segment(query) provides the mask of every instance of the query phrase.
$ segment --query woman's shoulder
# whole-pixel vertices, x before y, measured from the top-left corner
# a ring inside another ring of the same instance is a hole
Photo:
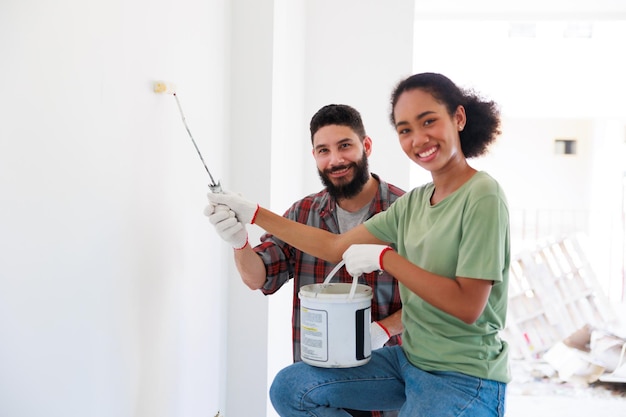
[[[497,180],[488,173],[484,171],[477,171],[471,180],[471,184],[473,188],[479,188],[487,190],[497,190],[501,188]]]
[[[431,181],[417,186],[412,189],[400,198],[404,198],[405,200],[416,199],[420,199],[425,195],[427,195],[429,199],[434,189],[434,185]]]
[[[477,197],[489,195],[493,195],[498,196],[504,198],[505,194],[501,186],[497,180],[485,171],[478,171],[472,178],[470,184],[471,193]]]

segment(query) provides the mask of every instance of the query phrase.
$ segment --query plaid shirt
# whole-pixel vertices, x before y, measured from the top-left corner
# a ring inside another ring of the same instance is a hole
[[[266,267],[267,279],[261,291],[265,294],[272,294],[290,279],[294,278],[292,325],[293,355],[294,361],[300,361],[300,301],[298,295],[299,289],[305,285],[322,283],[336,265],[307,254],[289,245],[270,234],[264,234],[261,238],[261,244],[253,248],[262,259]],[[295,221],[335,233],[340,233],[336,212],[336,202],[325,189],[316,194],[312,194],[294,203],[283,216]],[[373,293],[371,314],[374,321],[380,320],[401,309],[401,301],[397,281],[390,274],[374,272],[360,276],[359,282],[371,286]],[[379,212],[387,209],[404,191],[380,180],[378,176],[371,174],[379,183],[377,194],[371,204],[367,217],[368,218]],[[343,267],[333,276],[333,282],[352,282],[352,278]],[[395,345],[399,343],[399,338],[394,336],[386,345]]]

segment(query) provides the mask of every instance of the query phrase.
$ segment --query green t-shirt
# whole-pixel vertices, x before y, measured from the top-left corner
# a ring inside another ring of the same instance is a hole
[[[432,306],[401,284],[400,289],[403,305],[403,331],[402,346],[410,362],[425,371],[454,371],[483,378],[504,382],[510,382],[508,362],[508,345],[498,336],[505,323],[508,293],[508,279],[510,259],[509,216],[506,198],[499,184],[485,172],[477,172],[473,177],[452,194],[434,206],[429,203],[435,188],[433,182],[423,185],[402,196],[387,210],[378,214],[363,224],[376,237],[394,245],[398,253],[413,263],[430,272],[453,279],[457,276],[494,281],[487,304],[482,314],[474,324],[468,324]]]

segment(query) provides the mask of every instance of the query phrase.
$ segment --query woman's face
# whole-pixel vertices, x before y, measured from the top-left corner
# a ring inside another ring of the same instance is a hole
[[[459,106],[452,117],[448,113],[445,105],[437,102],[431,94],[419,89],[414,89],[405,92],[400,95],[394,108],[395,127],[402,148],[409,158],[428,171],[435,173],[448,167],[453,161],[465,159],[460,144],[459,131],[463,129],[466,121],[464,108]]]

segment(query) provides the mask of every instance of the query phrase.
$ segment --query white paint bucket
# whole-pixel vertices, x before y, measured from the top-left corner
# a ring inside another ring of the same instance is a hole
[[[303,361],[308,364],[319,367],[334,368],[353,367],[362,365],[368,362],[371,356],[371,339],[370,332],[372,289],[368,285],[358,284],[358,277],[353,277],[353,283],[329,283],[330,280],[343,265],[343,260],[331,272],[322,284],[304,285],[299,292],[299,297],[301,301],[300,313],[301,329],[301,356]]]

